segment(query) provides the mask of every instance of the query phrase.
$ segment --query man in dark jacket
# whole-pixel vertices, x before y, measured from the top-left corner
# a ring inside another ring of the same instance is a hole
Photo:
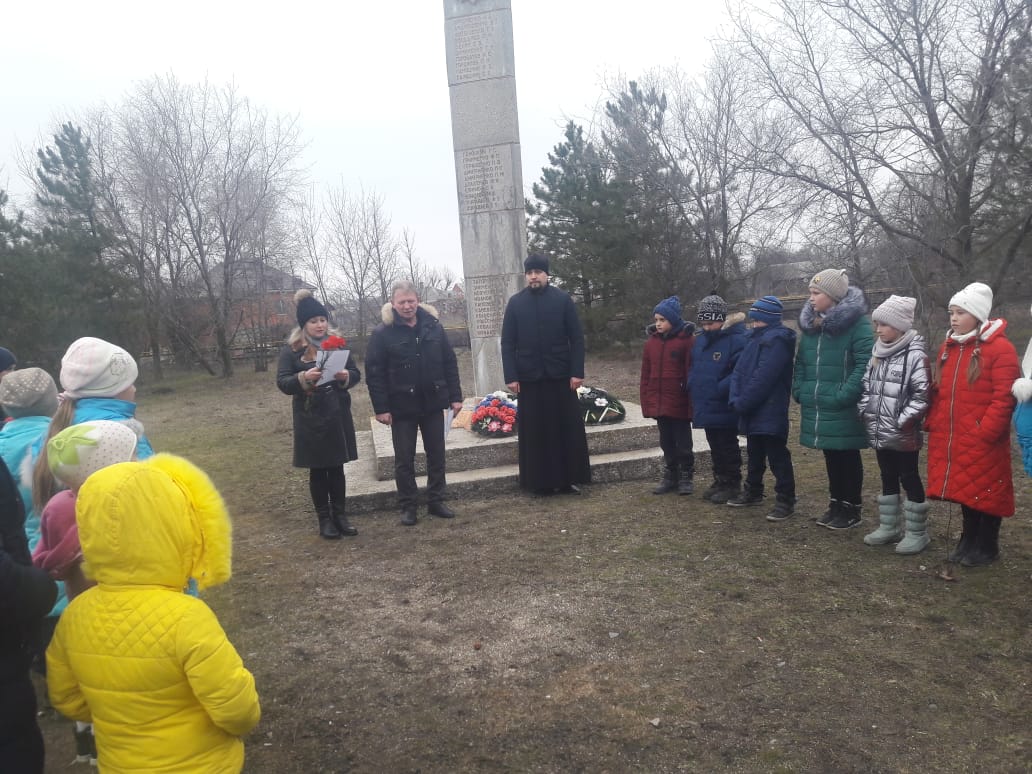
[[[15,484],[6,466],[0,460],[0,765],[6,772],[43,772],[44,744],[36,718],[36,695],[29,674],[33,650],[38,646],[39,627],[56,600],[57,590],[55,582],[44,572],[32,566],[24,526],[24,509]]]
[[[509,299],[503,318],[501,344],[504,378],[509,389],[518,395],[519,480],[521,488],[538,494],[579,493],[576,485],[590,482],[591,476],[586,437],[575,390],[584,382],[584,336],[570,295],[549,285],[548,258],[534,254],[524,261],[527,287]]]
[[[433,308],[420,304],[416,286],[407,280],[394,283],[390,302],[382,307],[382,323],[371,333],[365,362],[367,384],[377,421],[391,427],[395,459],[395,479],[404,526],[417,524],[417,487],[415,477],[416,434],[421,432],[427,464],[427,497],[429,514],[443,518],[451,518],[456,514],[444,503],[445,487],[445,438],[444,411],[449,408],[456,413],[462,409],[462,394],[456,357]]]

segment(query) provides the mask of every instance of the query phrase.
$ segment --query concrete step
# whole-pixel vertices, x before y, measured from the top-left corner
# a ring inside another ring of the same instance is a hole
[[[451,428],[446,439],[446,470],[448,474],[481,468],[493,468],[518,462],[518,443],[516,437],[498,438],[486,438],[464,428]],[[640,406],[632,403],[623,403],[627,414],[622,422],[589,426],[586,430],[589,452],[592,457],[610,452],[652,448],[656,445],[658,437],[654,420],[642,417]],[[376,458],[375,475],[380,480],[392,480],[394,473],[394,454],[390,429],[370,418],[370,430]],[[417,475],[426,475],[426,464],[421,442],[417,440],[417,452],[415,462]],[[467,402],[467,409],[473,409],[478,401],[474,399]]]
[[[358,432],[359,459],[345,466],[348,483],[347,506],[349,513],[362,513],[382,510],[389,511],[397,509],[395,488],[392,474],[390,480],[382,480],[376,476],[377,461],[373,452],[373,434],[369,432]],[[491,466],[452,471],[449,464],[447,496],[450,503],[461,515],[461,500],[467,497],[481,499],[487,496],[513,495],[518,492],[518,464],[514,461]],[[657,445],[626,450],[606,451],[590,455],[593,483],[657,480],[661,474],[662,454]],[[696,460],[696,480],[708,482],[710,455],[703,430],[693,431]],[[425,475],[417,475],[417,484],[425,490],[426,482]],[[653,426],[653,445],[658,438]],[[584,488],[590,497],[591,485]],[[447,452],[450,456],[452,452],[450,445]]]

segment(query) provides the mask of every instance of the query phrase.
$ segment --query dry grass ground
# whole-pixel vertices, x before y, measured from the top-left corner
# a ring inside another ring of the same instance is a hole
[[[697,497],[650,496],[648,482],[586,487],[585,496],[547,499],[484,497],[453,503],[460,514],[454,521],[424,520],[414,529],[398,527],[393,511],[357,517],[360,537],[331,543],[316,538],[304,474],[290,469],[289,401],[272,387],[272,374],[242,373],[229,382],[191,376],[140,389],[140,414],[156,447],[189,456],[209,471],[230,503],[235,521],[235,575],[230,583],[205,595],[259,683],[264,719],[247,740],[247,772],[804,772],[1029,771],[1032,767],[1032,638],[1029,597],[1032,568],[1031,486],[1019,477],[1019,515],[1002,528],[1003,559],[990,569],[963,571],[950,583],[937,576],[958,516],[941,503],[933,510],[933,545],[922,555],[905,558],[861,543],[875,518],[867,506],[865,529],[833,534],[806,518],[824,506],[823,462],[818,453],[792,446],[802,495],[801,512],[781,525],[763,521],[763,509],[735,509],[704,503]],[[592,359],[588,381],[635,401],[637,354]],[[64,771],[72,753],[67,722],[45,716],[50,771]],[[867,500],[877,494],[876,466],[868,458]],[[369,415],[368,400],[359,388],[356,419]]]

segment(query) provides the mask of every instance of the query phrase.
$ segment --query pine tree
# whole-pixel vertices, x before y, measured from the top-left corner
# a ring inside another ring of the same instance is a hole
[[[60,347],[82,335],[112,338],[127,346],[141,346],[143,338],[138,331],[141,310],[131,287],[106,258],[114,244],[113,235],[103,226],[90,158],[91,144],[80,128],[66,122],[54,136],[54,144],[37,151],[38,165],[35,175],[35,201],[41,227],[33,238],[38,269],[48,278],[43,293],[50,303],[51,321],[40,323],[47,332],[46,345]],[[52,315],[55,309],[61,309],[61,315]]]
[[[620,315],[628,286],[633,280],[633,219],[628,217],[628,207],[624,189],[614,179],[606,162],[591,142],[585,140],[582,128],[570,121],[564,132],[565,139],[548,156],[550,166],[543,168],[541,180],[532,187],[535,200],[526,202],[530,219],[531,249],[549,256],[556,285],[567,290],[578,300],[589,342],[599,334],[608,321]]]

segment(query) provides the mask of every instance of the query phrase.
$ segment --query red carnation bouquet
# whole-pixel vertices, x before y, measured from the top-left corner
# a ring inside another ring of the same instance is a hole
[[[321,344],[320,348],[322,351],[317,356],[317,367],[322,370],[328,358],[331,351],[340,350],[345,348],[347,343],[345,338],[334,335],[330,335]]]

